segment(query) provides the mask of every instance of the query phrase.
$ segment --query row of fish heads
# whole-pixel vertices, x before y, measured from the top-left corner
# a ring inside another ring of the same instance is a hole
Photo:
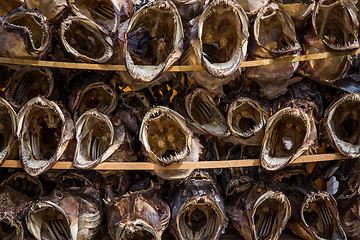
[[[1,5],[0,14],[2,14],[0,56],[6,57],[85,62],[121,64],[126,65],[126,71],[118,72],[120,82],[124,82],[135,90],[157,85],[174,77],[174,72],[167,72],[172,65],[201,65],[205,71],[193,71],[188,74],[210,92],[222,94],[221,87],[241,74],[240,64],[245,60],[257,60],[323,52],[327,51],[334,52],[355,50],[359,47],[358,32],[358,10],[353,1],[343,0],[303,1],[298,2],[278,1],[261,1],[225,0],[203,1],[198,0],[186,1],[136,1],[140,6],[129,0],[120,1],[112,0],[96,1],[66,0],[50,1],[28,0],[18,0],[11,3]],[[307,61],[302,63],[296,62],[284,62],[274,65],[248,67],[243,71],[248,79],[255,81],[261,88],[262,93],[269,98],[274,98],[286,92],[289,85],[302,78],[292,76],[296,73],[326,85],[343,86],[339,81],[345,77],[356,56],[347,55],[341,57]]]
[[[51,170],[39,178],[34,178],[23,172],[3,171],[0,195],[1,202],[0,215],[1,226],[0,235],[2,239],[112,239],[120,240],[143,239],[219,239],[225,231],[237,234],[246,239],[278,239],[285,228],[289,229],[296,235],[304,239],[336,239],[359,238],[359,220],[356,216],[359,207],[359,174],[351,174],[346,181],[341,182],[336,198],[327,192],[320,190],[313,182],[304,167],[290,167],[272,174],[255,167],[224,170],[219,176],[214,172],[197,171],[183,181],[165,181],[145,172],[118,172],[110,171],[98,173],[94,171],[76,172],[68,172]]]

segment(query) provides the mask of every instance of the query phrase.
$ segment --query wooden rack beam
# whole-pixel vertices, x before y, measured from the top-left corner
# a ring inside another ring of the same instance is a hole
[[[0,64],[11,65],[31,66],[38,67],[60,68],[67,69],[97,70],[102,71],[127,71],[125,65],[98,64],[88,63],[78,63],[66,62],[46,61],[38,60],[22,59],[8,58],[0,57]],[[321,53],[304,55],[296,56],[286,56],[278,58],[272,59],[263,59],[243,62],[240,67],[242,68],[259,66],[282,63],[298,62],[312,60],[316,60],[328,58],[340,57],[348,55],[360,54],[360,48],[352,51],[338,52],[325,52]],[[183,66],[174,66],[170,67],[168,71],[173,72],[196,71],[204,70],[201,65],[185,65]]]
[[[164,170],[185,169],[203,169],[226,168],[247,167],[256,166],[260,166],[260,162],[259,159],[243,159],[241,160],[215,161],[202,161],[194,163],[190,162],[186,162],[177,164],[173,164],[167,167],[163,167],[149,162],[105,162],[100,164],[94,168],[88,170],[155,170],[160,169]],[[302,156],[295,160],[293,163],[294,164],[329,161],[340,160],[348,159],[349,158],[337,153],[332,154],[321,154]],[[72,162],[66,161],[60,161],[55,164],[52,169],[74,169]],[[6,160],[1,167],[6,168],[22,168],[21,164],[19,160]]]

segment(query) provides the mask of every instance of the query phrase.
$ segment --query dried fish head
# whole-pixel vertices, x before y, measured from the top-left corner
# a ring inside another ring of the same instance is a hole
[[[75,14],[79,16],[83,16],[87,18],[91,21],[103,32],[108,35],[113,35],[117,29],[120,23],[120,4],[124,1],[112,0],[67,0],[72,9]]]
[[[67,8],[68,6],[67,0],[25,0],[25,4],[26,8],[31,9],[36,9],[40,10],[45,17],[51,21],[53,20],[61,14],[63,10]]]
[[[254,16],[255,16],[262,7],[266,6],[269,2],[269,0],[236,0],[241,6],[249,17]]]
[[[294,23],[289,15],[275,3],[271,3],[261,9],[257,15],[253,27],[253,38],[251,38],[249,59],[252,60],[279,57],[289,55],[296,56],[300,54],[301,48],[300,44],[297,39]],[[246,77],[257,82],[261,88],[261,92],[268,98],[274,98],[286,92],[287,86],[293,83],[296,79],[290,79],[299,66],[298,62],[292,63],[283,63],[266,65],[264,66],[250,67],[246,69]]]
[[[228,219],[225,212],[224,204],[217,186],[210,177],[200,172],[194,174],[188,179],[184,181],[175,194],[171,206],[172,214],[170,228],[171,233],[178,239],[194,239],[198,240],[203,239],[215,240],[220,238],[220,235],[224,233],[228,223]]]
[[[315,7],[315,0],[302,0],[296,1],[276,0],[272,0],[281,7],[293,20],[297,29],[299,28],[303,28],[306,23],[306,22],[311,16],[313,11]]]
[[[268,170],[277,170],[286,166],[291,163],[297,158],[303,154],[309,152],[314,144],[317,136],[317,132],[313,116],[308,114],[299,108],[292,108],[288,107],[282,109],[269,118],[265,131],[265,135],[263,141],[260,158],[261,160],[261,165]]]
[[[17,121],[17,135],[20,141],[20,148],[21,162],[25,171],[31,175],[36,176],[43,173],[49,169],[61,158],[74,134],[75,130],[73,121],[69,113],[60,105],[41,97],[37,97],[32,99],[20,110]]]
[[[82,187],[84,188],[59,189],[55,189],[51,195],[31,204],[28,209],[25,216],[27,228],[37,240],[44,239],[94,239],[100,227],[102,216],[102,209],[100,203],[100,192],[91,187]]]
[[[4,92],[4,96],[14,107],[19,109],[28,102],[28,101],[37,96],[41,96],[47,98],[53,93],[54,89],[54,78],[53,74],[49,69],[43,68],[37,68],[35,69],[25,69],[17,71],[12,77]]]
[[[44,191],[43,186],[39,179],[33,177],[23,172],[18,172],[14,174],[13,174],[1,183],[2,186],[5,186],[25,195],[31,199],[37,199],[43,195]]]
[[[191,20],[200,15],[204,8],[206,8],[209,2],[209,0],[172,0],[176,6],[177,7],[182,19],[184,25],[185,25]]]
[[[360,119],[359,110],[360,95],[357,93],[346,95],[330,105],[328,109],[326,110],[323,122],[325,126],[326,135],[330,144],[337,150],[342,154],[351,158],[356,158],[360,156],[360,140],[359,135],[360,131],[359,127]]]
[[[119,94],[119,102],[122,108],[128,109],[132,110],[136,114],[140,121],[142,119],[150,108],[150,103],[145,94],[140,92],[130,91],[131,92],[126,92]]]
[[[72,92],[69,96],[69,101],[70,109],[74,115],[74,120],[77,121],[82,114],[89,110],[94,109],[98,110],[101,113],[107,115],[113,112],[117,106],[117,102],[118,98],[116,90],[112,86],[101,81],[92,81],[95,79],[89,79],[88,83],[85,78],[85,81],[81,82],[78,86],[73,86]]]
[[[73,163],[74,167],[84,169],[93,167],[104,161],[111,159],[112,155],[119,149],[125,138],[125,131],[122,127],[115,128],[109,118],[109,117],[95,110],[90,110],[81,115],[81,116],[76,123],[76,137],[77,141],[76,150]],[[118,158],[113,160],[119,160]]]
[[[98,28],[88,19],[84,17],[70,16],[61,23],[60,32],[60,38],[63,46],[66,52],[72,56],[77,60],[81,61],[99,63],[105,63],[112,57],[113,53],[112,40],[108,37],[105,38]]]
[[[61,174],[57,180],[57,184],[58,186],[62,186],[63,188],[68,189],[73,188],[71,187],[81,188],[86,186],[95,187],[93,183],[87,178],[84,175],[73,172],[69,172],[67,173],[62,175]]]
[[[172,65],[178,60],[181,55],[183,46],[183,27],[180,15],[175,5],[170,1],[157,0],[148,3],[135,13],[130,20],[123,37],[124,51],[123,55],[126,67],[130,76],[134,79],[144,84],[148,84],[156,80]]]
[[[158,195],[155,189],[153,189],[138,191],[126,194],[120,197],[115,197],[110,187],[106,187],[106,196],[104,200],[108,221],[108,227],[110,235],[112,239],[123,240],[149,239],[156,240],[161,240],[162,233],[167,228],[170,217],[170,208]]]
[[[227,202],[227,206],[226,210],[231,220],[233,225],[242,237],[246,239],[252,239],[256,240],[261,239],[278,239],[286,225],[291,215],[291,206],[289,200],[283,193],[267,189],[263,184],[251,183],[244,186],[234,178],[230,183],[232,190],[228,191]]]
[[[185,106],[190,122],[204,134],[210,134],[216,136],[228,136],[228,130],[226,125],[226,121],[223,115],[218,108],[213,98],[208,91],[202,88],[197,88],[187,95],[185,99]]]
[[[23,2],[23,0],[14,0],[9,2],[5,1],[1,2],[0,5],[0,16],[4,16],[8,14],[8,12],[9,12],[18,8],[22,6]]]
[[[16,121],[17,115],[13,108],[12,107],[5,99],[1,98],[0,99],[0,153],[0,164],[5,160],[10,153],[11,150],[14,144],[14,141],[16,137],[16,133],[17,125]]]
[[[227,118],[227,123],[230,130],[232,134],[236,139],[232,140],[242,144],[260,146],[262,142],[264,136],[266,123],[269,117],[270,113],[270,108],[253,99],[248,97],[239,97],[231,103],[228,109]]]
[[[20,10],[13,12],[5,17],[2,22],[2,26],[0,29],[0,39],[1,43],[0,50],[0,55],[4,57],[25,58],[41,58],[46,54],[50,46],[51,40],[50,26],[47,20],[40,12],[33,10]]]
[[[162,106],[158,106],[149,110],[144,118],[140,129],[139,138],[143,145],[147,157],[152,161],[160,165],[169,165],[175,162],[198,162],[202,147],[197,138],[194,137],[190,129],[187,127],[185,119],[178,113],[168,108]],[[168,171],[155,170],[155,173],[162,178],[169,179],[180,179],[189,176],[193,170],[189,169],[190,170],[166,170]]]

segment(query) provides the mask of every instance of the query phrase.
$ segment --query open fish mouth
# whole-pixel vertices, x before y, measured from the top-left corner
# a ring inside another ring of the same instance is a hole
[[[61,23],[60,32],[60,38],[63,46],[68,54],[72,55],[76,59],[82,61],[98,63],[104,63],[112,57],[113,53],[112,42],[110,38],[105,38],[97,27],[88,19],[84,17],[70,16]]]
[[[99,0],[101,1],[95,0],[69,0],[69,4],[77,15],[86,17],[92,21],[97,27],[105,33],[109,35],[114,34],[120,22],[120,13],[119,7],[116,0]]]
[[[262,139],[264,135],[265,127],[267,119],[267,114],[260,105],[259,103],[252,99],[245,97],[240,97],[233,101],[229,107],[227,115],[227,124],[231,132],[234,136],[240,138],[241,143],[248,145],[261,145]]]
[[[174,162],[179,162],[189,155],[191,150],[192,132],[187,128],[185,120],[180,114],[168,108],[159,106],[148,111],[143,120],[140,131],[140,140],[143,144],[147,153],[152,160],[163,165],[168,165]]]
[[[109,85],[102,82],[93,83],[88,85],[85,89],[79,92],[75,99],[73,108],[74,116],[76,122],[80,116],[88,110],[95,109],[101,113],[107,115],[114,111],[117,105],[117,94],[114,88]]]
[[[62,188],[68,189],[73,187],[77,188],[81,188],[87,186],[94,187],[94,184],[88,179],[84,176],[73,172],[70,172],[66,174],[60,176],[57,182],[58,182],[58,185],[64,187]]]
[[[118,227],[116,234],[116,240],[156,240],[160,239],[156,233],[155,229],[146,222],[140,219],[135,221],[125,222],[127,223]]]
[[[28,210],[26,217],[26,224],[30,232],[34,235],[36,239],[58,240],[63,239],[72,239],[70,225],[70,220],[64,210],[57,205],[47,201],[45,202],[40,202],[31,206]]]
[[[21,240],[23,239],[24,231],[22,226],[20,222],[16,219],[12,217],[5,214],[1,214],[0,217],[0,238],[4,240]]]
[[[74,166],[78,168],[90,168],[95,166],[101,162],[105,161],[113,153],[119,148],[120,144],[113,144],[115,135],[113,126],[110,120],[106,115],[102,114],[95,110],[89,110],[82,115],[79,119],[76,124],[76,136],[77,142],[75,155],[74,160]]]
[[[23,0],[13,0],[15,1],[5,2],[1,2],[0,5],[0,16],[3,16],[9,14],[7,13],[18,8],[23,5]]]
[[[309,150],[312,145],[314,144],[311,133],[316,130],[311,122],[310,116],[300,109],[294,108],[284,108],[279,111],[268,120],[268,123],[266,128],[261,151],[261,165],[268,170],[277,170],[284,167]]]
[[[180,15],[175,5],[170,1],[157,0],[153,2],[149,2],[134,14],[130,21],[125,34],[125,41],[124,52],[125,64],[129,74],[133,78],[145,82],[150,82],[156,79],[174,63],[178,60],[181,55],[183,46],[183,27]]]
[[[344,155],[352,158],[356,158],[360,156],[360,136],[359,138],[360,131],[359,127],[360,121],[359,107],[360,97],[358,93],[346,95],[331,105],[328,109],[325,114],[324,123],[327,135],[330,142],[340,153]]]
[[[11,81],[7,87],[6,87],[4,95],[6,99],[12,103],[16,108],[20,108],[24,105],[30,100],[36,96],[49,97],[53,91],[54,87],[54,81],[53,74],[48,69],[42,68],[37,69],[31,69],[21,70],[15,73]]]
[[[301,207],[301,217],[306,225],[308,226],[316,237],[316,238],[321,240],[326,239],[347,239],[342,237],[340,235],[345,236],[343,229],[339,226],[338,213],[333,210],[337,208],[335,200],[331,195],[325,192],[322,192],[317,194],[307,197],[305,201]],[[334,233],[339,235],[339,236],[334,236]],[[341,233],[336,233],[338,231]]]
[[[316,34],[326,46],[333,50],[349,50],[354,49],[359,47],[358,33],[359,23],[357,17],[357,10],[355,5],[353,1],[325,0],[323,0],[318,2],[315,8],[312,18],[312,23]]]
[[[228,132],[227,130],[226,121],[224,117],[217,107],[215,102],[209,92],[202,88],[198,88],[193,91],[186,97],[185,104],[186,109],[187,113],[191,119],[195,124],[196,127],[198,127],[207,133],[217,136],[226,136]]]
[[[36,199],[43,195],[44,191],[42,184],[37,178],[31,177],[31,176],[27,174],[22,172],[18,172],[18,173],[13,174],[4,181],[1,185],[4,186],[8,187],[20,193],[24,194],[30,198],[32,199]]]
[[[16,135],[17,124],[16,123],[17,114],[16,113],[12,107],[7,101],[2,98],[0,98],[0,163],[1,165],[2,161],[6,159],[10,152]]]
[[[221,233],[224,223],[226,217],[223,212],[219,207],[212,199],[205,197],[194,197],[196,198],[189,199],[182,207],[176,217],[176,222],[179,234],[180,234],[180,239],[217,239]]]
[[[50,28],[46,18],[38,12],[31,10],[26,11],[22,11],[11,15],[5,20],[4,27],[10,31],[20,31],[22,32],[25,43],[31,52],[32,51],[39,53],[41,53],[45,51],[49,48],[50,44]]]
[[[254,232],[256,237],[255,239],[262,239],[267,240],[274,239],[278,239],[282,230],[285,228],[286,224],[289,219],[291,215],[291,206],[289,201],[285,195],[281,193],[277,192],[268,191],[259,198],[255,203],[253,212],[252,217]]]
[[[18,117],[18,124],[17,135],[20,141],[21,162],[26,172],[33,176],[41,174],[53,166],[60,158],[65,151],[69,142],[73,138],[74,132],[74,124],[69,113],[65,112],[56,103],[40,97],[37,97],[30,100],[20,111]]]
[[[247,50],[247,43],[249,35],[248,28],[248,20],[246,14],[238,3],[234,1],[215,0],[209,4],[200,17],[198,24],[197,39],[192,45],[197,58],[201,61],[201,65],[214,77],[220,78],[224,78],[232,74],[239,69],[240,66],[245,57]]]

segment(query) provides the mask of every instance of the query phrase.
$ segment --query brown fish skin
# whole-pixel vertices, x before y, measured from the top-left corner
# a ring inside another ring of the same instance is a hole
[[[15,1],[5,2],[1,2],[0,5],[0,16],[4,16],[8,14],[8,12],[12,11],[22,6],[24,2],[23,0],[13,0]]]
[[[24,10],[20,8],[1,18],[0,37],[1,44],[0,49],[0,56],[5,57],[39,59],[45,57],[49,50],[52,39],[51,28],[46,18],[39,11],[33,10]]]
[[[282,192],[270,190],[268,187],[261,183],[257,183],[250,179],[246,179],[246,177],[242,177],[231,180],[226,189],[227,195],[226,206],[226,210],[231,220],[232,224],[242,237],[247,240],[270,239],[278,239],[286,225],[291,215],[291,207],[288,199]]]
[[[28,102],[19,112],[17,120],[17,135],[20,141],[20,160],[25,171],[32,176],[40,175],[52,167],[64,154],[75,133],[74,123],[69,113],[62,104],[53,102],[41,97],[35,97]],[[50,131],[53,133],[50,137],[47,135]],[[41,129],[46,129],[46,133],[45,131]]]
[[[118,39],[121,51],[121,63],[126,66],[128,72],[118,72],[124,82],[134,90],[140,90],[146,87],[150,87],[172,78],[176,75],[172,73],[163,73],[180,58],[183,50],[183,37],[184,39],[183,27],[180,15],[174,3],[170,1],[158,0],[148,3],[137,11],[131,19],[123,24],[119,30]]]
[[[303,49],[305,54],[317,53],[327,51],[347,51],[359,48],[358,32],[359,24],[357,17],[358,11],[354,3],[348,0],[342,1],[333,0],[329,1],[322,0],[317,3],[313,12],[311,22],[312,26],[308,27],[304,37]],[[330,59],[312,60],[301,63],[299,69],[299,73],[323,84],[331,84],[337,80],[344,78],[351,65],[352,56],[348,55],[335,59]]]
[[[172,0],[176,6],[177,7],[182,19],[183,24],[186,26],[189,22],[191,20],[195,18],[200,15],[205,8],[206,8],[210,1],[208,0]]]
[[[58,18],[62,13],[65,9],[69,7],[67,0],[24,0],[25,6],[28,9],[36,9],[40,10],[45,17],[50,21],[52,21]]]
[[[256,16],[256,15],[261,8],[265,6],[269,3],[269,0],[236,0],[241,6],[244,10],[249,18]]]
[[[100,227],[102,216],[102,209],[100,195],[99,191],[89,186],[79,188],[77,187],[72,187],[68,189],[58,187],[53,191],[51,195],[44,197],[33,203],[28,207],[26,214],[26,225],[30,232],[39,240],[47,237],[49,239],[94,239]]]
[[[360,100],[360,94],[355,93],[353,94],[347,94],[332,103],[325,112],[324,119],[323,118],[324,132],[326,137],[331,146],[342,154],[351,158],[356,158],[360,156],[360,144],[359,140],[358,133],[360,129],[357,128],[359,120],[359,115],[357,111],[358,107],[358,103]]]
[[[228,219],[225,210],[224,202],[223,201],[217,185],[206,172],[194,172],[192,176],[182,182],[176,191],[171,202],[171,220],[169,230],[174,235],[177,240],[194,239],[198,240],[203,239],[215,240],[220,238],[228,224]]]
[[[106,196],[104,200],[105,204],[105,210],[108,221],[108,230],[112,239],[116,240],[135,239],[150,239],[161,240],[162,233],[167,228],[170,217],[170,209],[167,203],[162,200],[157,193],[157,189],[152,188],[145,190],[130,192],[119,197],[115,197],[110,187],[106,187]]]
[[[17,172],[8,177],[8,178],[1,183],[1,185],[12,189],[27,196],[29,198],[33,200],[38,198],[44,195],[44,189],[42,184],[40,180],[29,175],[23,172]]]
[[[0,165],[2,164],[5,159],[9,156],[10,156],[12,149],[16,149],[16,137],[17,125],[16,118],[17,120],[17,115],[13,108],[12,107],[9,102],[2,98],[0,98],[0,135],[2,138],[0,146]]]
[[[257,15],[252,28],[252,34],[249,40],[249,55],[247,60],[252,60],[268,58],[274,58],[291,55],[292,56],[296,56],[300,55],[301,47],[296,35],[294,23],[290,16],[280,7],[275,3],[271,3],[261,9]],[[282,63],[274,65],[270,65],[246,68],[245,73],[247,78],[254,81],[260,86],[262,94],[269,98],[274,98],[285,93],[287,90],[287,86],[301,79],[302,78],[291,78],[296,71],[299,65],[298,61],[293,63]]]

